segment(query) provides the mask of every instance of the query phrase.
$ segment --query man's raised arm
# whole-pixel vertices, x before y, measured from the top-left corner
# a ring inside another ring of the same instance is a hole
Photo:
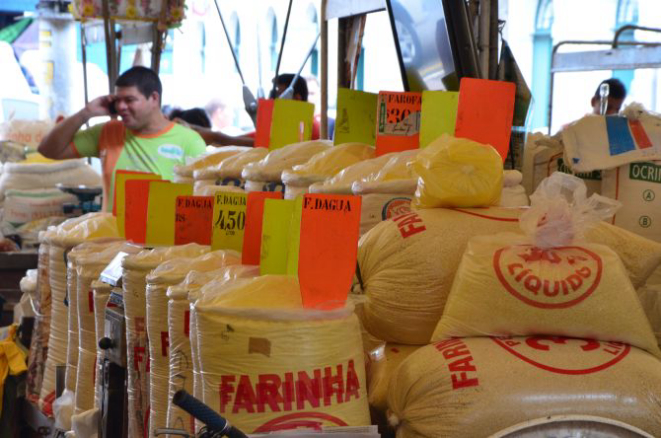
[[[56,124],[50,132],[43,138],[38,147],[38,151],[47,158],[56,159],[62,159],[77,158],[76,153],[70,145],[74,138],[74,136],[87,121],[93,117],[98,116],[106,116],[110,115],[109,105],[114,101],[114,96],[102,96],[91,101],[81,110],[69,117]]]

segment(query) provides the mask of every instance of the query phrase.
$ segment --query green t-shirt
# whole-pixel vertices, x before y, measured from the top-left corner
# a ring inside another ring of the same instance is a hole
[[[206,144],[199,134],[192,130],[175,123],[171,123],[161,132],[149,135],[137,135],[127,128],[119,121],[111,121],[76,133],[74,137],[73,146],[77,154],[82,157],[99,157],[102,163],[105,199],[104,203],[106,210],[112,211],[113,206],[115,171],[120,170],[126,170],[155,173],[161,176],[165,180],[172,180],[174,175],[174,165],[186,165],[186,159],[196,157],[203,154],[206,148]]]

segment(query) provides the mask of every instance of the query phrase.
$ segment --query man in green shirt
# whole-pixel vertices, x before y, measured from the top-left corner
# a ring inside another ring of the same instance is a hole
[[[157,74],[153,70],[143,67],[133,67],[122,74],[115,82],[116,91],[114,95],[102,96],[91,101],[80,111],[58,123],[40,143],[39,152],[51,159],[64,159],[84,157],[99,157],[102,163],[104,187],[104,210],[112,210],[115,175],[117,170],[128,170],[155,173],[167,180],[172,180],[174,165],[186,165],[186,159],[204,154],[206,146],[204,140],[194,131],[168,120],[161,111],[162,86]],[[79,130],[89,119],[98,116],[108,116],[118,114],[122,121],[112,120],[85,130]]]

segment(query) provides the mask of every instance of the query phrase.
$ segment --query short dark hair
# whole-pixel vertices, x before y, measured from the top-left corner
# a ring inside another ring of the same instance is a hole
[[[307,81],[303,77],[299,76],[294,85],[294,94],[299,94],[304,102],[308,100],[308,92]],[[277,85],[282,85],[288,87],[294,79],[295,75],[290,73],[282,74],[274,78],[273,82]],[[272,99],[276,97],[273,89],[269,97]]]
[[[172,120],[178,118],[190,124],[200,126],[206,128],[211,128],[211,123],[209,118],[205,110],[201,108],[195,108],[187,110],[183,110],[178,108],[174,108],[169,114],[169,119]]]
[[[601,85],[605,83],[609,85],[609,97],[616,99],[622,99],[626,98],[627,93],[625,85],[617,78],[611,78],[601,82],[597,88],[595,92],[594,97],[599,98],[600,94],[599,90]]]
[[[115,82],[115,86],[120,87],[126,87],[135,86],[139,91],[146,98],[150,97],[153,92],[157,92],[159,96],[159,102],[162,95],[162,85],[158,75],[156,72],[149,68],[140,66],[134,66],[127,70],[119,76]]]

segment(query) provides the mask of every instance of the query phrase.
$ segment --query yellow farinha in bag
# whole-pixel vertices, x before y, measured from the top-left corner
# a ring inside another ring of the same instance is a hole
[[[122,262],[123,273],[122,278],[123,296],[125,312],[127,343],[127,364],[128,422],[129,436],[144,436],[149,407],[149,373],[148,358],[149,354],[147,338],[146,309],[146,279],[150,272],[165,261],[176,258],[196,257],[209,252],[210,247],[194,244],[144,250],[136,254],[125,257]]]
[[[638,428],[652,436],[661,436],[661,408],[658,401],[661,390],[661,364],[658,359],[643,351],[625,344],[558,337],[529,337],[449,339],[420,348],[400,365],[391,381],[388,393],[389,422],[397,428],[397,438],[417,437],[442,438],[487,437],[525,421],[569,414],[600,417],[619,421]]]
[[[259,267],[237,264],[211,271],[203,272],[194,270],[188,273],[184,281],[177,285],[169,287],[167,294],[168,300],[169,362],[169,387],[167,421],[167,427],[183,429],[190,433],[194,433],[194,418],[171,402],[176,391],[183,389],[201,399],[201,379],[199,375],[199,365],[194,363],[197,359],[197,353],[192,355],[192,342],[197,343],[196,324],[190,311],[189,295],[209,283],[217,283],[229,281],[239,278],[246,278],[259,276]],[[198,380],[199,390],[195,392],[194,380]],[[197,368],[194,374],[194,364]]]
[[[606,246],[594,244],[578,244],[570,246],[542,249],[532,245],[524,236],[513,234],[474,237],[469,243],[458,271],[442,317],[432,337],[433,341],[454,337],[513,335],[518,336],[539,334],[616,341],[630,344],[661,357],[654,335],[634,289],[618,256]]]
[[[238,252],[221,250],[211,252],[195,258],[176,258],[164,262],[157,267],[147,276],[146,297],[147,310],[146,315],[147,334],[149,341],[149,358],[150,370],[149,374],[150,392],[149,436],[154,435],[155,429],[166,427],[167,421],[169,371],[170,361],[169,353],[170,345],[168,326],[168,298],[166,294],[169,287],[180,283],[191,270],[202,271],[211,271],[229,265],[240,264],[241,256]]]
[[[463,138],[456,138],[445,134],[431,143],[418,154],[412,164],[414,170],[419,177],[415,203],[418,208],[452,207],[484,207],[498,204],[501,194],[503,183],[503,169],[502,160],[499,154],[492,146],[479,143]]]
[[[357,426],[370,424],[366,387],[364,361],[359,324],[351,305],[331,311],[303,310],[297,278],[282,276],[264,276],[253,279],[239,280],[225,284],[221,292],[201,299],[196,303],[199,349],[204,389],[204,402],[246,433],[258,433],[299,427],[302,423],[320,426]]]
[[[597,195],[586,198],[587,187],[579,178],[568,175],[556,173],[542,182],[532,197],[532,207],[522,215],[520,223],[526,235],[506,234],[476,237],[470,240],[458,270],[442,317],[431,340],[439,340],[451,337],[549,335],[594,339],[627,343],[661,357],[654,335],[624,266],[615,252],[606,246],[582,242],[583,230],[612,215],[619,206],[617,202]]]

